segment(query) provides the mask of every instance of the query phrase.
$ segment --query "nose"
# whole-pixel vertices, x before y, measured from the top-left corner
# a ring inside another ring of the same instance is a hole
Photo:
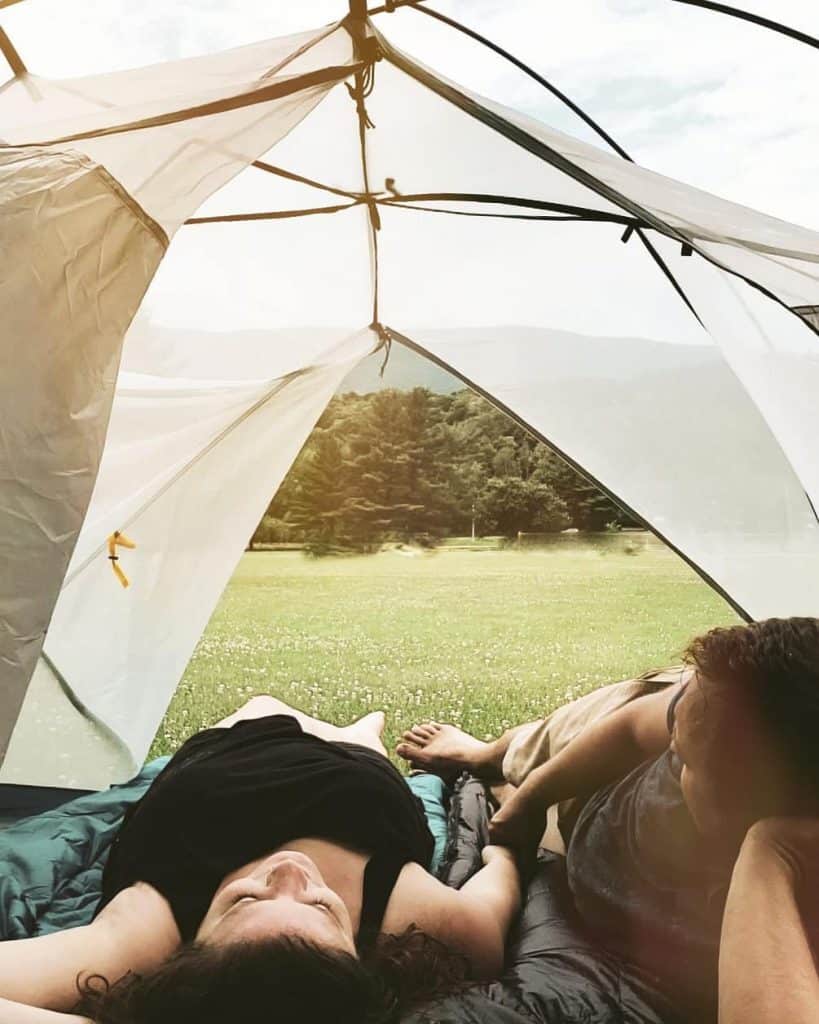
[[[307,887],[310,881],[309,876],[304,867],[295,860],[287,859],[282,859],[270,867],[265,880],[267,888],[274,894],[297,894],[303,892]]]

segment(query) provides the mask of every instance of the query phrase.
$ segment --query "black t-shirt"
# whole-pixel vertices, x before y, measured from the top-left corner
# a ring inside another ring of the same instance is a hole
[[[604,944],[646,971],[686,1006],[702,1010],[706,1020],[716,1006],[718,953],[721,923],[732,865],[711,855],[686,806],[679,783],[680,763],[670,749],[655,760],[644,763],[624,778],[598,791],[583,807],[574,826],[567,853],[568,876],[575,903],[585,923]]]
[[[294,717],[273,716],[242,722],[229,729],[209,729],[190,737],[160,774],[144,797],[130,809],[112,846],[103,876],[103,894],[98,910],[123,889],[140,880],[151,884],[168,900],[184,941],[194,937],[218,886],[227,874],[295,839],[312,837],[329,840],[395,863],[417,862],[428,868],[434,845],[421,805],[396,769],[380,754],[355,744],[327,742],[304,733]]]

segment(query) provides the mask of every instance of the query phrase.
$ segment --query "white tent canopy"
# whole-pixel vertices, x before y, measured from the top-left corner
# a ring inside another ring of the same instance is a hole
[[[742,612],[751,617],[819,613],[819,463],[812,450],[819,428],[819,235],[672,180],[470,92],[390,44],[389,27],[352,17],[319,30],[198,58],[66,82],[20,73],[0,93],[0,308],[0,660],[3,782],[83,787],[125,778],[141,762],[202,631],[256,523],[334,391],[357,363],[380,345],[405,344],[452,370],[597,481],[680,553]],[[107,541],[118,530],[138,544],[118,553],[132,586],[123,590],[112,572]],[[58,729],[62,742],[32,759],[31,738]]]

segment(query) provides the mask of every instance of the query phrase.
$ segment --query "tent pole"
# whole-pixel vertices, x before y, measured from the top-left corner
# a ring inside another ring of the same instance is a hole
[[[28,73],[25,64],[4,29],[0,26],[0,50],[5,58],[15,77],[23,77]]]
[[[368,32],[369,24],[367,6],[367,0],[349,0],[349,13],[345,21],[345,26],[352,39],[354,56],[359,63],[354,78],[354,87],[346,86],[356,105],[363,186],[362,200],[366,203],[368,212],[372,287],[372,309],[371,326],[377,327],[379,320],[379,256],[378,235],[381,225],[377,202],[370,186],[366,136],[368,130],[374,127],[367,114],[365,101],[372,91],[374,66],[380,55],[375,40]]]

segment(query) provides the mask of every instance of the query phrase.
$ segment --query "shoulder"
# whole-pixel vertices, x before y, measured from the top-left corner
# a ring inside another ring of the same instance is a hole
[[[497,972],[497,944],[503,945],[503,936],[497,921],[480,903],[467,898],[466,894],[442,884],[415,862],[404,866],[391,896],[381,930],[391,934],[400,934],[412,926],[438,940],[453,951],[464,956],[471,962],[477,976],[487,976]]]
[[[681,682],[676,682],[661,690],[635,699],[625,706],[624,712],[628,717],[635,740],[641,749],[649,755],[658,755],[669,746],[673,711],[687,684],[687,679]]]
[[[153,886],[143,882],[137,882],[118,893],[102,911],[93,923],[92,927],[110,937],[112,943],[126,955],[130,954],[133,969],[145,969],[166,960],[181,945],[181,937],[170,904]]]

